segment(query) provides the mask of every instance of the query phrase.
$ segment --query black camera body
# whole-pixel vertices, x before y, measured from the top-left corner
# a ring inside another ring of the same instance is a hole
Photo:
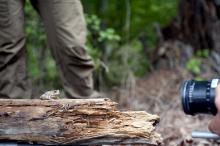
[[[215,104],[215,89],[220,81],[220,79],[213,79],[209,81],[198,81],[192,80],[186,81],[182,84],[181,89],[181,95],[182,105],[183,109],[186,114],[193,115],[203,113],[216,115],[217,111]]]

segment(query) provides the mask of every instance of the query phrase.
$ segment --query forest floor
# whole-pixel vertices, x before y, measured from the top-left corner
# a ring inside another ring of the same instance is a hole
[[[110,95],[117,98],[113,99],[119,103],[119,108],[129,110],[144,110],[152,114],[158,114],[160,117],[160,122],[157,128],[157,130],[162,136],[164,140],[164,146],[192,146],[196,145],[201,146],[216,146],[220,144],[211,140],[199,139],[191,139],[191,132],[194,130],[200,130],[207,131],[208,124],[212,116],[210,115],[205,115],[189,116],[185,115],[182,109],[180,96],[179,89],[181,84],[184,80],[193,78],[183,69],[179,68],[174,70],[167,70],[163,69],[154,71],[145,77],[137,80],[135,84],[130,81],[131,85],[128,85],[126,88],[114,89]],[[205,77],[212,78],[212,74],[209,74],[210,75]]]

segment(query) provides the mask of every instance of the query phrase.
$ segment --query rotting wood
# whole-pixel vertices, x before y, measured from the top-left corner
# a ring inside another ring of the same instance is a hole
[[[42,144],[75,144],[79,145],[92,144],[135,144],[158,145],[161,143],[161,138],[159,134],[155,132],[155,125],[159,120],[159,116],[149,114],[143,111],[129,111],[121,112],[116,109],[116,103],[111,101],[110,99],[61,99],[57,100],[21,99],[0,99],[0,140],[12,140],[30,142],[36,142]]]

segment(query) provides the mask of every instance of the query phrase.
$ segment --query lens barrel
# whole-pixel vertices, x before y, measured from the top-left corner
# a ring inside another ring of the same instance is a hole
[[[215,89],[217,86],[219,79],[214,79],[210,81],[198,81],[192,80],[186,81],[182,84],[181,89],[181,93],[182,105],[183,109],[186,114],[193,115],[201,113],[213,114],[214,116],[217,112],[217,110],[215,104]]]

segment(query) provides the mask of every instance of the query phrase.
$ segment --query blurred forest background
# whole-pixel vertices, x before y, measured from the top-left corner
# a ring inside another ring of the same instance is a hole
[[[153,51],[157,44],[155,29],[156,24],[163,26],[167,25],[177,13],[178,1],[176,0],[168,0],[165,2],[162,0],[153,1],[155,0],[140,1],[130,0],[91,0],[93,1],[82,0],[83,5],[88,28],[88,35],[87,48],[94,60],[96,67],[95,76],[97,85],[95,86],[100,89],[104,87],[110,87],[114,85],[119,85],[123,79],[129,76],[142,77],[152,69],[152,64],[150,63],[149,56]],[[34,83],[38,85],[41,89],[50,88],[56,88],[60,87],[56,66],[49,52],[43,26],[39,17],[33,9],[28,0],[25,8],[26,12],[26,23],[27,43],[29,70],[30,75],[32,78]]]
[[[95,70],[94,74],[95,86],[97,90],[105,93],[114,100],[117,101],[122,109],[143,110],[160,115],[161,119],[160,125],[158,129],[164,138],[164,145],[216,145],[216,142],[204,140],[193,140],[189,138],[190,132],[194,129],[199,128],[203,129],[208,122],[210,117],[204,116],[189,117],[184,115],[181,109],[179,97],[179,87],[183,80],[194,78],[198,80],[214,78],[218,76],[220,72],[220,0],[89,0],[82,0],[88,31],[87,48],[95,63]],[[47,43],[42,22],[37,14],[33,9],[29,1],[26,1],[25,11],[26,13],[26,25],[28,61],[28,71],[33,83],[35,94],[41,94],[47,90],[62,89],[55,63],[50,53]]]

